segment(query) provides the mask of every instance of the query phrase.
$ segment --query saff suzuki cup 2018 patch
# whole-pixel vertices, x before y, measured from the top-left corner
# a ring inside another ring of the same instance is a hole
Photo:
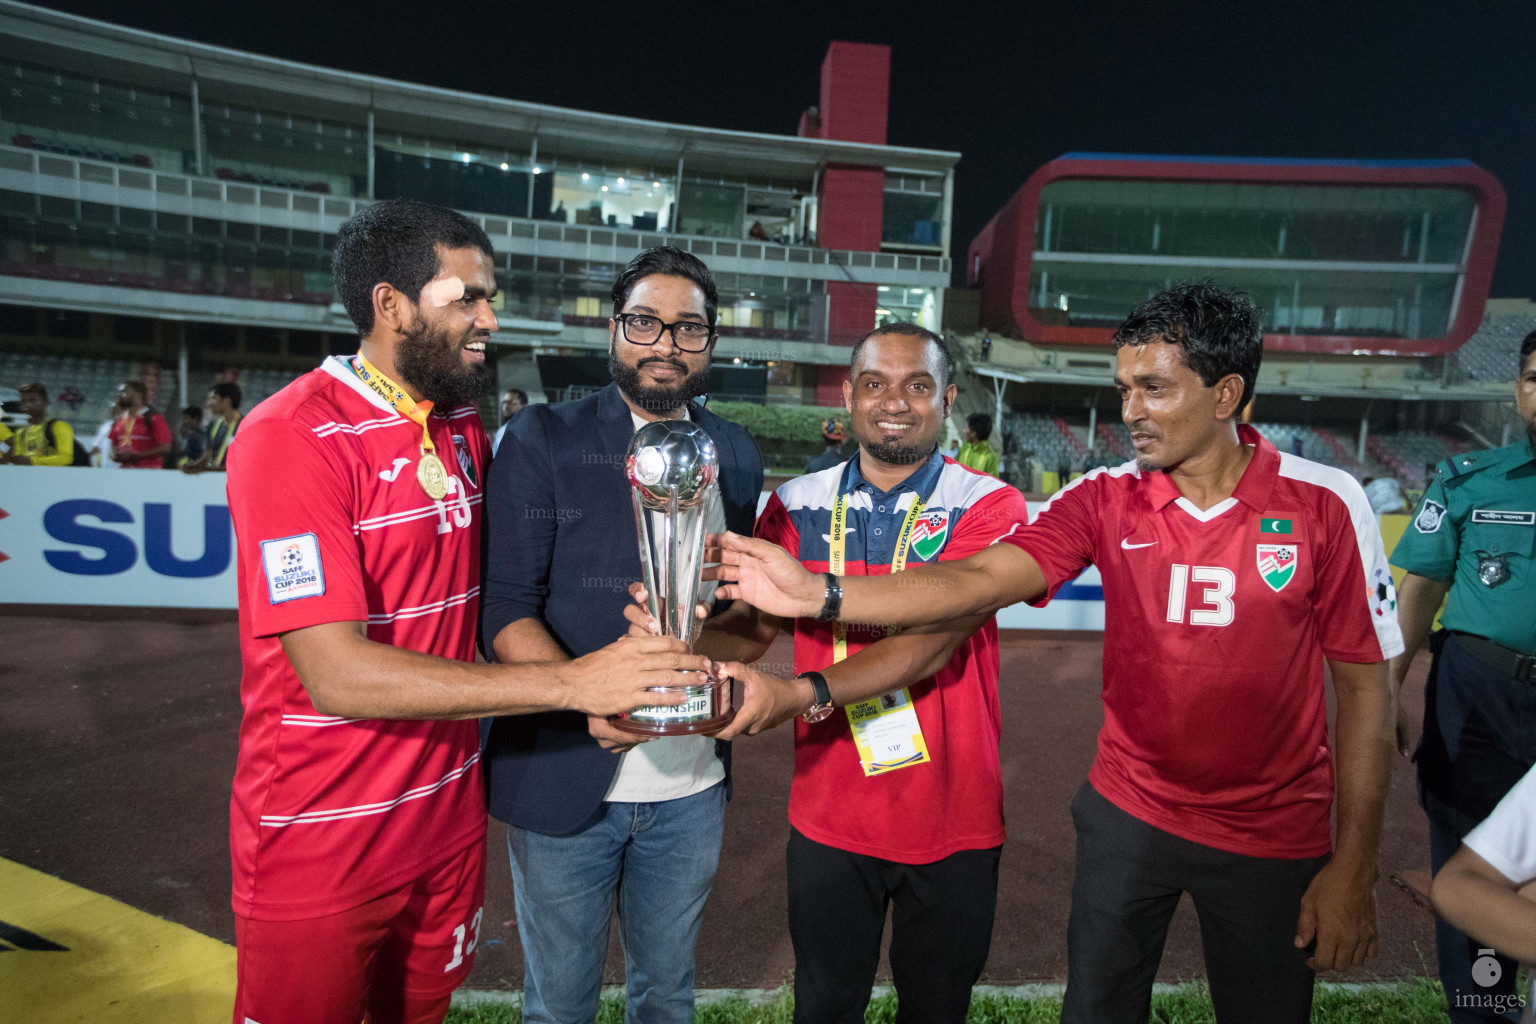
[[[316,535],[312,533],[261,542],[263,571],[269,586],[269,602],[273,605],[296,599],[323,595],[325,591],[323,568]]]
[[[1260,544],[1257,548],[1257,567],[1264,582],[1275,592],[1279,592],[1294,578],[1297,561],[1297,549],[1295,545],[1282,545]]]
[[[911,550],[920,560],[929,561],[941,551],[947,539],[949,528],[950,512],[935,510],[924,512],[913,525],[911,535]]]

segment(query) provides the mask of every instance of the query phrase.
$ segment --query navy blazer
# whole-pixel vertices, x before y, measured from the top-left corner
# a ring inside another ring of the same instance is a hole
[[[508,625],[523,618],[537,618],[571,657],[583,656],[614,641],[629,629],[623,613],[630,583],[640,578],[638,542],[624,460],[634,429],[630,409],[614,383],[594,395],[567,403],[530,405],[510,421],[486,480],[486,558],[481,603],[481,648],[489,659],[494,638]],[[483,765],[492,817],[548,835],[567,835],[580,829],[600,807],[621,759],[600,747],[588,732],[585,715],[573,711],[485,719]],[[751,535],[763,479],[762,454],[745,429],[694,405],[692,419],[714,439],[720,463],[719,484],[726,522],[731,531]],[[723,760],[728,757],[728,744],[719,745]]]

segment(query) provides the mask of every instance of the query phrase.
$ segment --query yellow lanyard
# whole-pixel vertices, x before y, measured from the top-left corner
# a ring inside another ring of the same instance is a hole
[[[846,496],[839,494],[834,502],[829,542],[829,570],[833,575],[843,576],[845,564],[847,504]],[[892,574],[902,571],[905,567],[911,548],[913,527],[923,511],[924,503],[920,496],[914,493],[913,502],[897,537],[891,567]],[[840,621],[835,624],[834,637],[834,664],[848,658],[846,624]]]
[[[422,456],[417,465],[417,480],[423,491],[434,501],[441,501],[454,485],[442,461],[436,456],[434,444],[430,436],[427,418],[433,407],[432,401],[416,402],[388,377],[381,372],[359,353],[353,366],[354,371],[361,380],[395,410],[422,427]]]
[[[435,448],[428,429],[427,416],[432,411],[433,403],[429,401],[416,402],[391,379],[380,371],[359,353],[353,370],[365,384],[398,412],[420,425],[422,429],[422,448],[424,452],[434,452]]]

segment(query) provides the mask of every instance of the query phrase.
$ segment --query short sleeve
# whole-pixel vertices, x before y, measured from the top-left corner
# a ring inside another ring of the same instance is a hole
[[[339,466],[336,452],[324,452],[307,429],[291,420],[268,419],[246,429],[229,449],[227,489],[239,560],[242,604],[248,611],[252,636],[262,637],[309,626],[338,621],[367,621],[368,609],[354,528],[353,483]]]
[[[754,535],[759,539],[766,540],[776,544],[798,560],[799,556],[799,533],[779,495],[776,491],[769,499],[755,526]]]
[[[1006,485],[997,488],[966,509],[960,517],[953,535],[940,556],[940,560],[957,560],[966,558],[1017,532],[1026,526],[1028,519],[1027,505],[1021,493],[1012,487]]]
[[[151,421],[152,434],[156,445],[172,444],[172,436],[164,415],[155,415]]]
[[[1507,793],[1487,819],[1474,828],[1463,840],[1466,846],[1487,861],[1513,884],[1522,885],[1536,878],[1536,768],[1529,772]]]
[[[1075,579],[1094,559],[1102,486],[1099,481],[1103,474],[1095,473],[1080,478],[1058,492],[1041,508],[1034,522],[1002,538],[1002,542],[1017,546],[1036,561],[1047,581],[1047,592],[1030,604],[1044,606],[1063,585]]]
[[[1392,552],[1391,563],[1412,574],[1447,584],[1453,579],[1458,556],[1459,526],[1449,515],[1449,500],[1445,484],[1447,475],[1443,467],[1426,490],[1413,519]]]
[[[1333,493],[1339,500],[1323,533],[1311,545],[1318,551],[1314,574],[1314,614],[1319,627],[1320,646],[1328,659],[1353,663],[1369,663],[1386,660],[1403,652],[1404,646],[1396,615],[1396,597],[1379,527],[1360,484],[1348,477]]]

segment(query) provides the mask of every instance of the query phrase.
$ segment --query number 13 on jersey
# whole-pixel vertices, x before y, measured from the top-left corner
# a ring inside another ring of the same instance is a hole
[[[1227,626],[1233,622],[1235,612],[1232,598],[1235,592],[1236,578],[1232,570],[1222,567],[1172,564],[1166,621],[1183,624],[1187,620],[1190,625]],[[1192,586],[1195,591],[1196,606],[1189,606]]]

